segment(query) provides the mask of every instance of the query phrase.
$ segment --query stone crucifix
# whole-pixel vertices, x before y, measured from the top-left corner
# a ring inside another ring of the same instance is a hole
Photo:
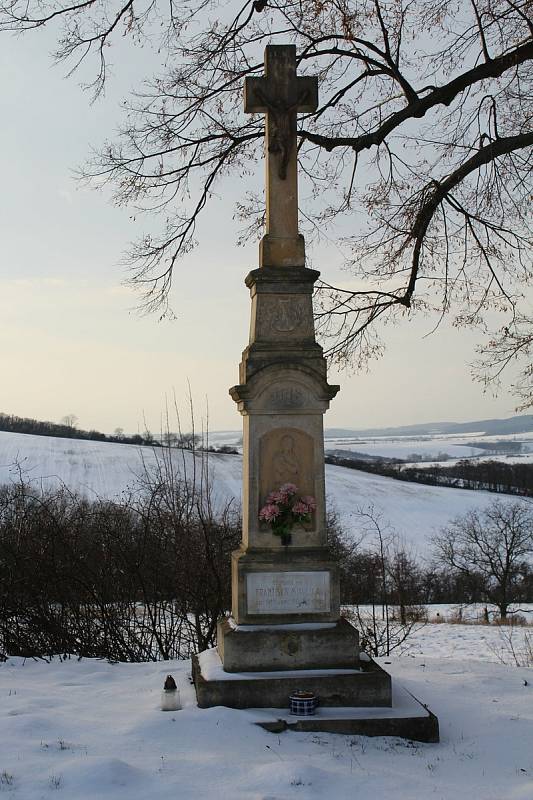
[[[265,49],[265,76],[245,78],[244,112],[249,113],[262,113],[266,114],[265,133],[266,177],[266,235],[260,244],[260,266],[305,266],[305,254],[303,238],[298,232],[297,147],[296,143],[297,113],[315,111],[318,106],[318,81],[316,77],[296,76],[296,47],[292,45],[268,45]]]

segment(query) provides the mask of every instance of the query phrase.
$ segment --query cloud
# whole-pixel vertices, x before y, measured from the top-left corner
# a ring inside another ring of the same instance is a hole
[[[38,286],[44,286],[48,285],[53,286],[58,286],[60,285],[65,286],[69,284],[68,280],[62,277],[54,276],[39,277],[41,276],[35,276],[30,278],[0,278],[0,283],[9,286],[25,288],[25,287]]]

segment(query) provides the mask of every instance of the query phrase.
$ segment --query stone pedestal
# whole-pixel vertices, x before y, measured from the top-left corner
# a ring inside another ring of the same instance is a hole
[[[199,707],[223,706],[257,709],[257,722],[267,730],[280,731],[289,729],[404,736],[425,741],[438,741],[438,722],[416,699],[406,705],[393,700],[390,675],[368,657],[360,656],[357,631],[339,615],[339,572],[329,553],[326,528],[323,437],[323,415],[339,387],[328,385],[322,350],[315,341],[312,308],[312,290],[318,273],[293,264],[289,267],[263,267],[250,273],[246,281],[252,295],[251,339],[240,364],[240,384],[230,391],[243,416],[243,534],[241,548],[232,555],[232,616],[219,621],[216,648],[193,657],[193,675]],[[290,544],[284,544],[268,525],[260,522],[259,512],[269,494],[285,483],[296,484],[300,495],[310,495],[316,499],[316,510],[308,522],[292,527]],[[288,712],[289,695],[297,689],[313,692],[320,700],[316,717],[298,722],[282,716]]]
[[[252,298],[250,340],[240,364],[240,384],[230,391],[243,417],[243,537],[241,549],[232,555],[232,621],[219,627],[219,652],[226,671],[308,669],[335,666],[358,666],[358,634],[347,622],[339,622],[339,583],[337,567],[330,556],[327,544],[324,474],[323,416],[339,387],[327,384],[325,359],[315,339],[312,303],[313,287],[319,273],[301,266],[262,267],[250,273],[246,280]],[[314,497],[317,508],[307,523],[293,526],[290,544],[286,546],[267,523],[260,522],[259,513],[269,494],[288,482],[297,486],[299,495]],[[312,632],[297,627],[306,624],[321,625]],[[281,633],[273,626],[295,626]],[[246,628],[257,625],[252,634]]]
[[[218,648],[193,656],[193,675],[199,707],[222,705],[240,709],[255,708],[256,723],[270,731],[299,730],[374,735],[394,735],[422,741],[439,741],[438,722],[432,713],[398,686],[393,694],[390,675],[371,659],[359,653],[358,632],[339,615],[339,570],[330,555],[327,540],[324,478],[323,415],[339,387],[327,384],[325,362],[315,338],[312,311],[312,289],[318,273],[295,264],[291,266],[263,267],[250,273],[246,281],[252,297],[251,339],[240,364],[240,384],[230,391],[243,416],[243,534],[241,548],[232,555],[232,616],[218,622]],[[297,486],[300,495],[310,495],[316,499],[316,510],[308,522],[292,528],[290,544],[284,544],[268,524],[260,522],[259,512],[269,494],[287,482]],[[312,692],[319,700],[317,715],[305,720],[288,716],[289,696],[297,689]]]
[[[236,625],[232,619],[224,619],[219,622],[217,633],[218,652],[226,672],[259,672],[309,669],[310,664],[316,670],[358,669],[360,665],[357,631],[345,620],[341,619],[334,623],[288,624],[273,626]]]

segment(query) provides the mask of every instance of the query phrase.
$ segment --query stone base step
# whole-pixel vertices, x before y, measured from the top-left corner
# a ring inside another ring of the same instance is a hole
[[[334,733],[339,734],[373,736],[394,736],[420,742],[439,743],[439,725],[437,717],[425,706],[401,686],[394,685],[393,691],[392,706],[388,708],[349,708],[319,707],[314,716],[304,717],[296,717],[287,712],[282,714],[276,709],[264,710],[259,708],[254,714],[255,724],[270,732],[281,733],[285,731]]]
[[[220,705],[232,708],[288,708],[289,696],[296,689],[310,691],[318,696],[321,707],[390,707],[392,702],[391,676],[371,659],[361,660],[358,669],[339,669],[293,670],[269,672],[229,673],[224,670],[216,648],[192,657],[193,676],[199,708],[206,708]]]
[[[347,620],[342,618],[335,622],[260,626],[246,625],[237,626],[232,618],[225,618],[218,623],[217,634],[217,648],[226,672],[238,673],[316,669],[357,669],[359,665],[359,636],[357,631]]]

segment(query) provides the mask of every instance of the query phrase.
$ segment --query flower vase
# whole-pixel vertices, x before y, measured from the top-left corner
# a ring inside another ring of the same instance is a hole
[[[292,540],[292,534],[289,532],[285,532],[281,534],[281,542],[283,546],[287,546],[291,544]]]

